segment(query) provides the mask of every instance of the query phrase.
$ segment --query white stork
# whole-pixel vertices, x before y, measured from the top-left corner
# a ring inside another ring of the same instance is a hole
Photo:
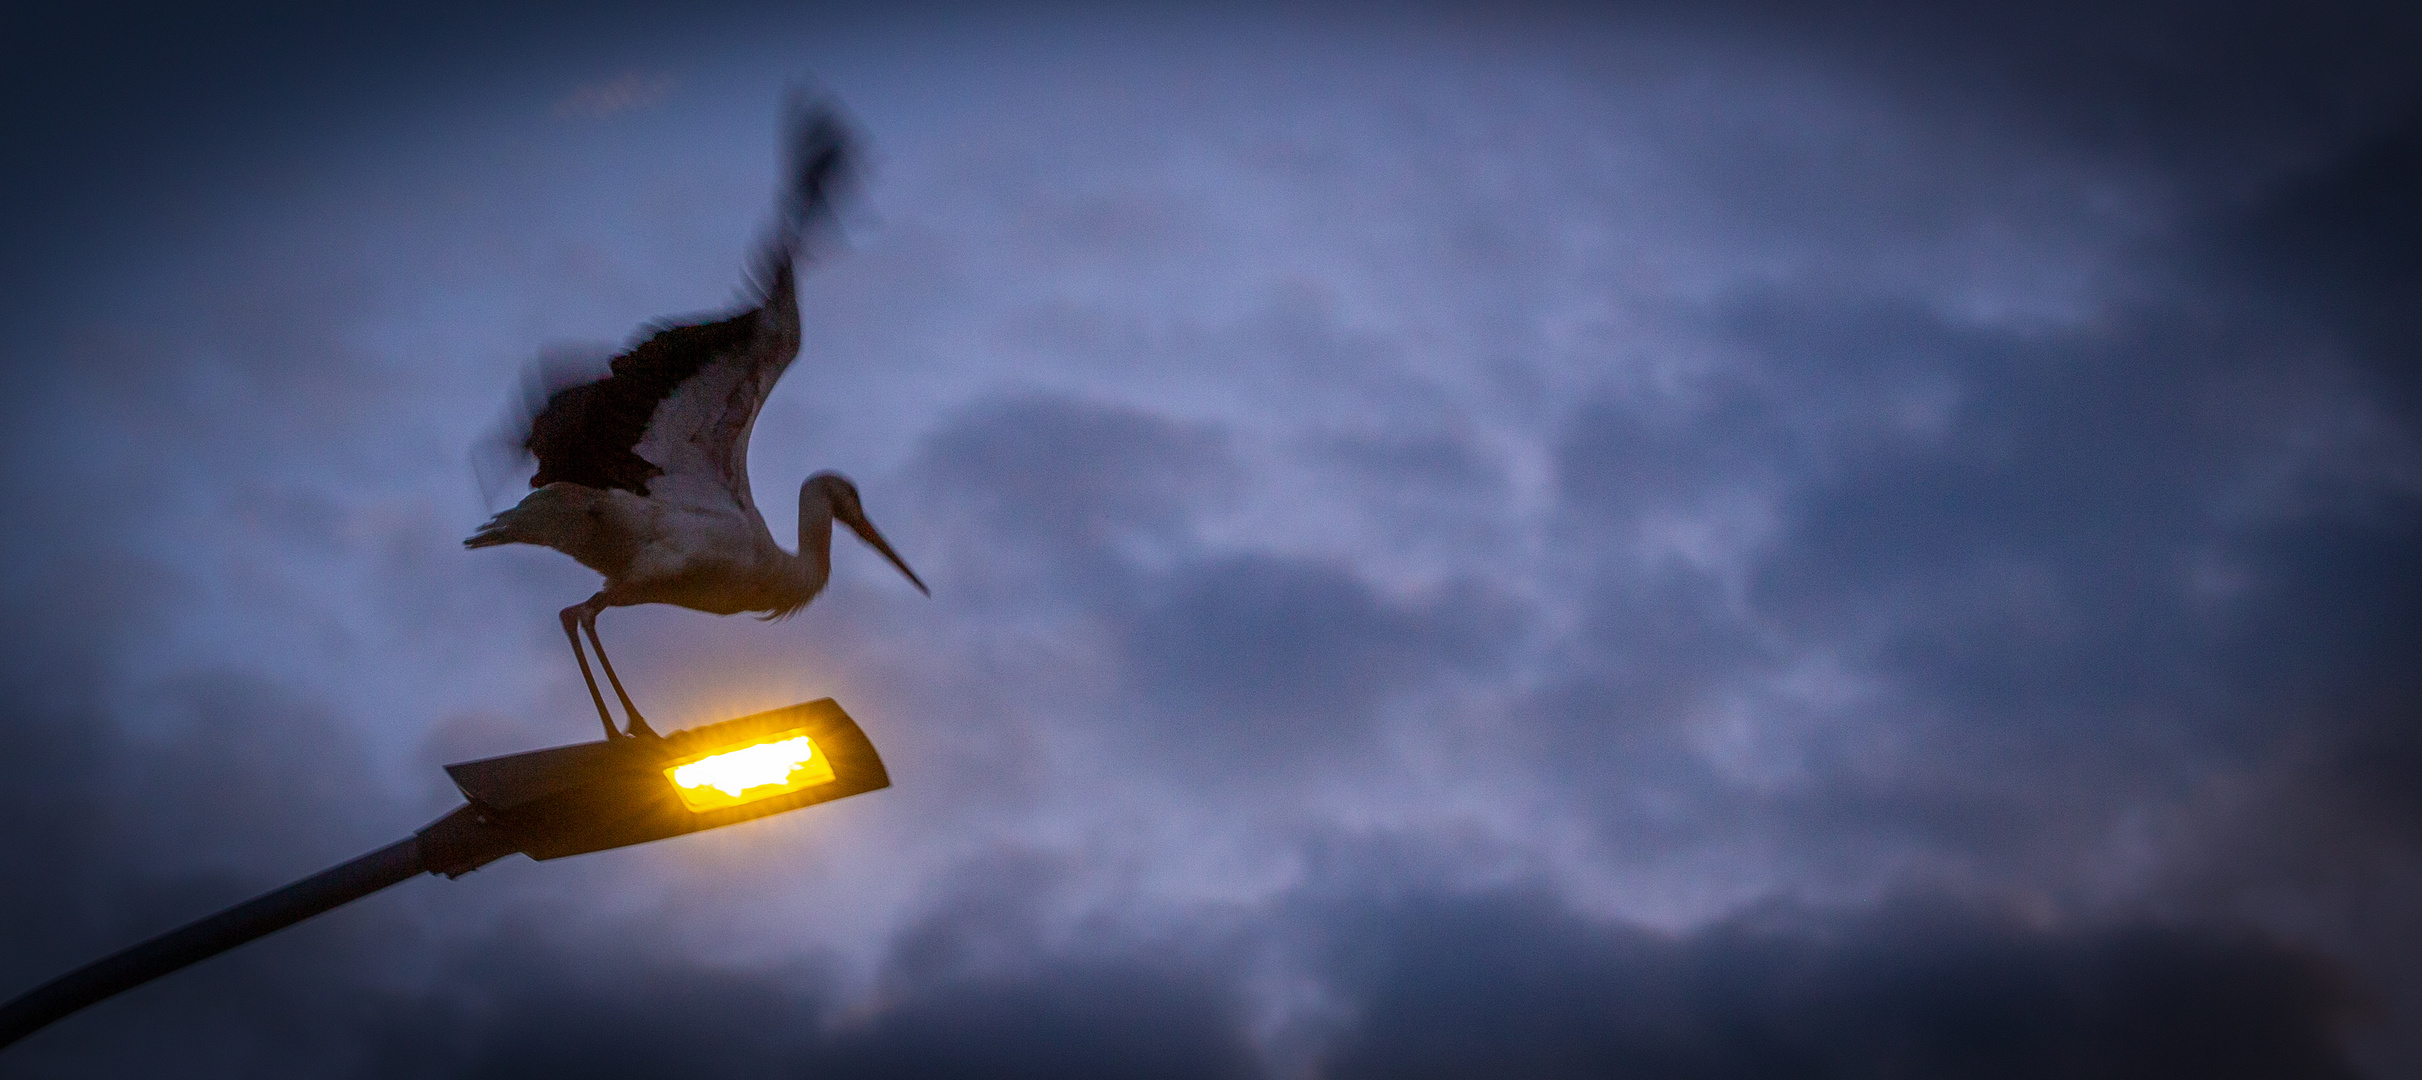
[[[619,733],[584,656],[579,630],[585,631],[628,718],[628,735],[653,737],[607,659],[594,624],[607,607],[665,603],[721,615],[755,611],[767,619],[791,615],[818,595],[829,579],[832,524],[837,518],[894,564],[923,593],[925,585],[866,518],[853,482],[834,472],[817,472],[801,486],[796,553],[777,545],[751,498],[745,459],[755,417],[801,345],[794,276],[807,230],[831,215],[834,190],[847,179],[851,152],[842,123],[826,106],[794,106],[791,124],[790,178],[774,237],[760,254],[750,307],[713,321],[655,325],[644,341],[612,361],[609,376],[554,392],[531,423],[521,445],[538,460],[530,494],[463,541],[468,548],[527,542],[559,550],[606,577],[601,591],[561,612],[561,620],[609,739]]]

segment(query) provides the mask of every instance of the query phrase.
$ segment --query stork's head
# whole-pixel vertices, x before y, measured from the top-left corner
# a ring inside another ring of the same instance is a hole
[[[810,476],[804,483],[801,496],[803,504],[812,499],[822,499],[830,508],[832,517],[846,525],[867,544],[883,555],[923,593],[930,595],[930,591],[890,545],[865,515],[856,486],[849,479],[835,472],[825,471]]]

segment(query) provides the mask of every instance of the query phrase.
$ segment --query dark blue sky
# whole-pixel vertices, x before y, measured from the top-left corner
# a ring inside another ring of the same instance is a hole
[[[843,469],[934,598],[845,541],[831,592],[789,623],[617,609],[601,625],[648,715],[680,727],[831,694],[885,752],[895,788],[791,816],[637,849],[413,882],[69,1019],[0,1058],[32,1076],[1217,1076],[1222,1077],[2399,1076],[2422,1060],[2422,401],[2422,18],[2398,7],[2093,4],[1952,17],[1928,5],[1238,9],[1186,16],[805,10],[10,15],[8,45],[6,524],[0,524],[0,821],[0,993],[403,835],[453,805],[442,763],[590,737],[595,723],[553,617],[595,578],[556,553],[457,544],[518,483],[481,455],[533,360],[612,350],[645,322],[731,303],[772,202],[782,92],[810,78],[847,104],[873,151],[846,249],[805,284],[806,349],[758,423],[750,468],[778,537],[809,471]]]

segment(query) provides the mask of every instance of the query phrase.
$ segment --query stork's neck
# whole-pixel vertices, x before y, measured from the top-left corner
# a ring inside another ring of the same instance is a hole
[[[798,536],[796,568],[800,586],[811,596],[822,589],[830,575],[833,514],[830,499],[811,485],[802,487],[798,516]]]

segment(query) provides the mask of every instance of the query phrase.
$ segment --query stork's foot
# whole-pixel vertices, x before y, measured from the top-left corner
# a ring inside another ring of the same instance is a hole
[[[662,737],[652,729],[640,715],[634,713],[629,716],[628,731],[625,737],[633,737],[654,740]]]

